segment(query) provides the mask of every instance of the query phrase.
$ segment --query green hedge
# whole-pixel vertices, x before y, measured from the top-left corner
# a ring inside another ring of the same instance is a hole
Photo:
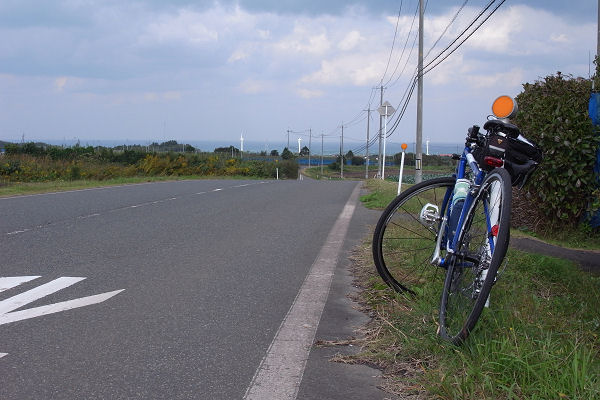
[[[514,122],[518,125],[526,137],[539,145],[543,151],[544,159],[524,190],[516,191],[514,206],[514,222],[536,232],[542,232],[556,229],[575,228],[595,206],[598,193],[597,178],[594,173],[593,168],[599,143],[598,134],[592,124],[587,111],[591,88],[591,80],[562,75],[560,72],[533,83],[523,84],[523,92],[516,97],[519,108],[519,112]]]

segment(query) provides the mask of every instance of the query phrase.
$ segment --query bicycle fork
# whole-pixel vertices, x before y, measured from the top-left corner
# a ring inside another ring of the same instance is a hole
[[[419,220],[426,226],[428,226],[431,230],[435,224],[439,224],[439,229],[437,233],[436,243],[434,249],[431,261],[431,265],[440,266],[443,264],[443,259],[441,256],[441,245],[443,238],[443,232],[445,231],[447,223],[447,218],[444,216],[440,216],[439,207],[428,202],[421,210]]]
[[[499,228],[498,223],[500,215],[501,189],[499,182],[493,182],[490,188],[489,199],[483,199],[484,211],[486,218],[486,222],[488,237],[485,247],[485,254],[487,267],[481,271],[480,280],[480,285],[484,284],[492,258],[496,243]],[[486,300],[485,307],[489,307],[491,291]]]

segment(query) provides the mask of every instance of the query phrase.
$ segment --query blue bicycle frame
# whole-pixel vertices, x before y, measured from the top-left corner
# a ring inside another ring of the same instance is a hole
[[[477,188],[481,185],[486,175],[485,171],[480,169],[472,154],[470,146],[465,146],[454,176],[457,179],[465,179],[467,166],[471,169],[474,175],[474,187],[471,187],[466,196],[463,204],[460,216],[455,226],[449,226],[451,207],[449,207],[453,196],[453,188],[448,189],[442,204],[442,209],[445,210],[445,216],[442,220],[434,253],[432,260],[432,264],[446,268],[453,257],[440,258],[440,251],[445,247],[446,252],[450,255],[454,255],[457,249],[460,228],[465,222],[466,216],[474,202]],[[485,212],[491,255],[494,251],[494,242],[490,231],[492,230],[487,202],[484,202],[484,214]],[[450,232],[455,232],[454,236],[449,239]]]

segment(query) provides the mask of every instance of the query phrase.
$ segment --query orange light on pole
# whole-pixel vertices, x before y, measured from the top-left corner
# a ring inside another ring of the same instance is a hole
[[[512,97],[505,95],[499,97],[493,102],[492,107],[492,111],[495,116],[502,119],[509,118],[513,118],[516,114],[518,110],[518,106],[516,102]]]
[[[407,148],[408,147],[406,143],[403,143],[402,142],[401,147],[404,152]]]

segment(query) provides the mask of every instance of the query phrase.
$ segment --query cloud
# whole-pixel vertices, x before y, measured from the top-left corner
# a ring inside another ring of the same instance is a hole
[[[325,31],[318,34],[313,34],[311,30],[306,27],[301,25],[297,25],[292,33],[275,44],[275,47],[283,53],[305,53],[317,55],[324,54],[332,47]]]
[[[380,78],[383,66],[383,62],[379,60],[366,60],[360,55],[350,55],[346,56],[339,56],[334,59],[327,60],[323,60],[319,70],[305,76],[300,79],[300,83],[305,83],[327,85],[341,85],[350,84],[358,86],[362,86],[372,84]]]
[[[87,132],[91,136],[133,134],[121,127],[124,118],[144,136],[149,119],[177,119],[182,131],[193,131],[201,117],[207,132],[240,131],[235,124],[276,132],[296,120],[303,124],[308,117],[328,128],[365,107],[373,86],[390,81],[385,96],[394,106],[400,101],[416,64],[413,35],[409,36],[416,3],[406,1],[400,19],[391,59],[390,54],[397,19],[398,1],[387,0],[375,6],[365,0],[327,2],[312,0],[298,2],[234,0],[201,1],[183,0],[136,0],[129,2],[86,0],[56,0],[39,6],[34,0],[4,0],[0,2],[0,103],[3,114],[0,127],[4,131],[17,131],[22,120],[31,121],[30,131]],[[517,90],[521,83],[558,71],[587,76],[588,50],[595,50],[595,15],[595,7],[587,0],[574,0],[568,4],[551,0],[514,0],[501,7],[466,43],[425,77],[425,93],[437,99],[456,98],[455,94],[477,101],[482,92]],[[435,42],[457,10],[444,2],[429,2],[425,27],[425,52]],[[481,2],[464,9],[430,56],[429,60],[466,27],[480,9]],[[227,122],[214,116],[232,102],[246,114]],[[279,110],[267,129],[258,108]],[[343,104],[338,115],[332,115],[326,104]],[[105,120],[120,121],[109,129],[103,129]],[[444,101],[449,110],[460,105]],[[402,71],[412,48],[412,55],[402,76]]]
[[[490,74],[472,74],[467,76],[467,83],[471,86],[477,88],[491,88],[499,86],[502,86],[506,88],[510,88],[519,87],[524,81],[524,70],[518,66],[509,71]]]
[[[66,77],[58,77],[60,78],[56,78],[54,82],[55,86],[55,88],[58,92],[62,92],[68,80],[68,78]]]
[[[353,30],[346,35],[343,40],[338,43],[338,48],[343,51],[349,51],[354,49],[361,42],[365,40],[361,35],[359,31]]]
[[[466,43],[467,49],[485,51],[489,53],[511,55],[544,55],[568,52],[573,53],[573,43],[584,43],[589,41],[590,36],[593,32],[594,24],[588,23],[571,23],[560,15],[551,13],[547,10],[523,5],[515,5],[501,9],[478,31]]]
[[[314,90],[302,88],[298,88],[296,91],[297,93],[301,98],[308,99],[316,98],[324,96],[324,92],[319,90]]]
[[[256,94],[264,92],[270,89],[271,86],[269,82],[252,79],[246,79],[239,85],[239,89],[244,93],[249,94]]]
[[[141,40],[145,44],[150,45],[154,43],[162,43],[166,42],[185,43],[195,45],[218,41],[219,37],[219,32],[208,27],[204,20],[205,14],[200,13],[188,10],[181,10],[175,15],[164,15],[152,22],[146,27],[146,31]]]

